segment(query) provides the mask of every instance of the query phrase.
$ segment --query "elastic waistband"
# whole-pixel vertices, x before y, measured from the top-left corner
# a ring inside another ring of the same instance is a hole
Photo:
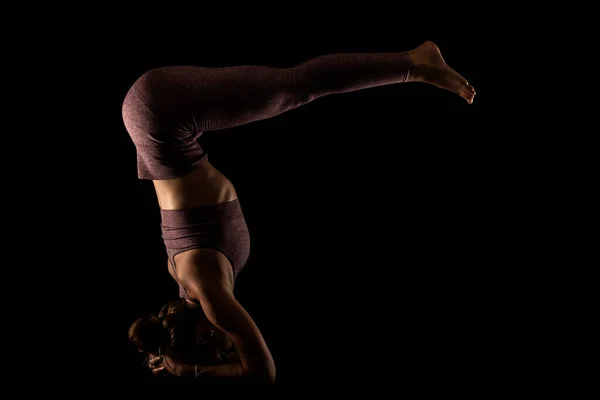
[[[220,220],[224,218],[235,217],[242,215],[241,207],[238,198],[229,202],[191,208],[174,210],[160,210],[161,214],[161,225],[172,227],[185,226],[191,224],[217,220]]]

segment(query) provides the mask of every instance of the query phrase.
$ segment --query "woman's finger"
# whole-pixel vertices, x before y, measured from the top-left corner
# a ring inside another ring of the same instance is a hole
[[[157,367],[159,368],[154,368],[152,369],[152,373],[156,374],[160,373],[164,371],[165,367]]]
[[[155,365],[161,363],[163,361],[162,357],[154,357],[156,358],[151,358],[148,363],[150,365]]]

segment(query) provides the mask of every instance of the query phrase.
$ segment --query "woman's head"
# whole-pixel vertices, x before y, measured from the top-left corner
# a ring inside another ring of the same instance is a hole
[[[200,307],[191,308],[184,299],[178,299],[165,304],[157,315],[152,315],[138,319],[129,327],[129,339],[139,351],[149,355],[160,355],[168,353],[177,357],[181,362],[197,364],[213,364],[220,361],[220,352],[224,351],[221,340],[215,340],[223,334],[207,321]]]
[[[195,318],[190,313],[183,301],[175,300],[166,304],[157,315],[150,315],[144,318],[137,319],[129,328],[129,339],[136,347],[140,351],[147,354],[161,355],[166,353],[167,351],[180,353],[182,357],[194,350],[196,325]]]

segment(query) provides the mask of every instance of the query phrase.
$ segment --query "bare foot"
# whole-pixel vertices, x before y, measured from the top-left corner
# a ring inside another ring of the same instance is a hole
[[[465,99],[470,104],[472,104],[475,94],[474,88],[468,84],[467,80],[447,65],[444,60],[438,47],[432,41],[428,41],[413,50],[408,52],[409,56],[415,65],[414,77],[414,81],[418,81],[428,83],[453,92]]]

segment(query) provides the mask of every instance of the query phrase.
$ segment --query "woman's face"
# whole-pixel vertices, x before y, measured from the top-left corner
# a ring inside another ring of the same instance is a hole
[[[199,347],[199,351],[203,356],[207,358],[207,362],[218,363],[222,362],[221,353],[229,349],[232,345],[231,341],[224,332],[223,332],[216,327],[205,318],[198,322],[196,329],[196,341]]]

